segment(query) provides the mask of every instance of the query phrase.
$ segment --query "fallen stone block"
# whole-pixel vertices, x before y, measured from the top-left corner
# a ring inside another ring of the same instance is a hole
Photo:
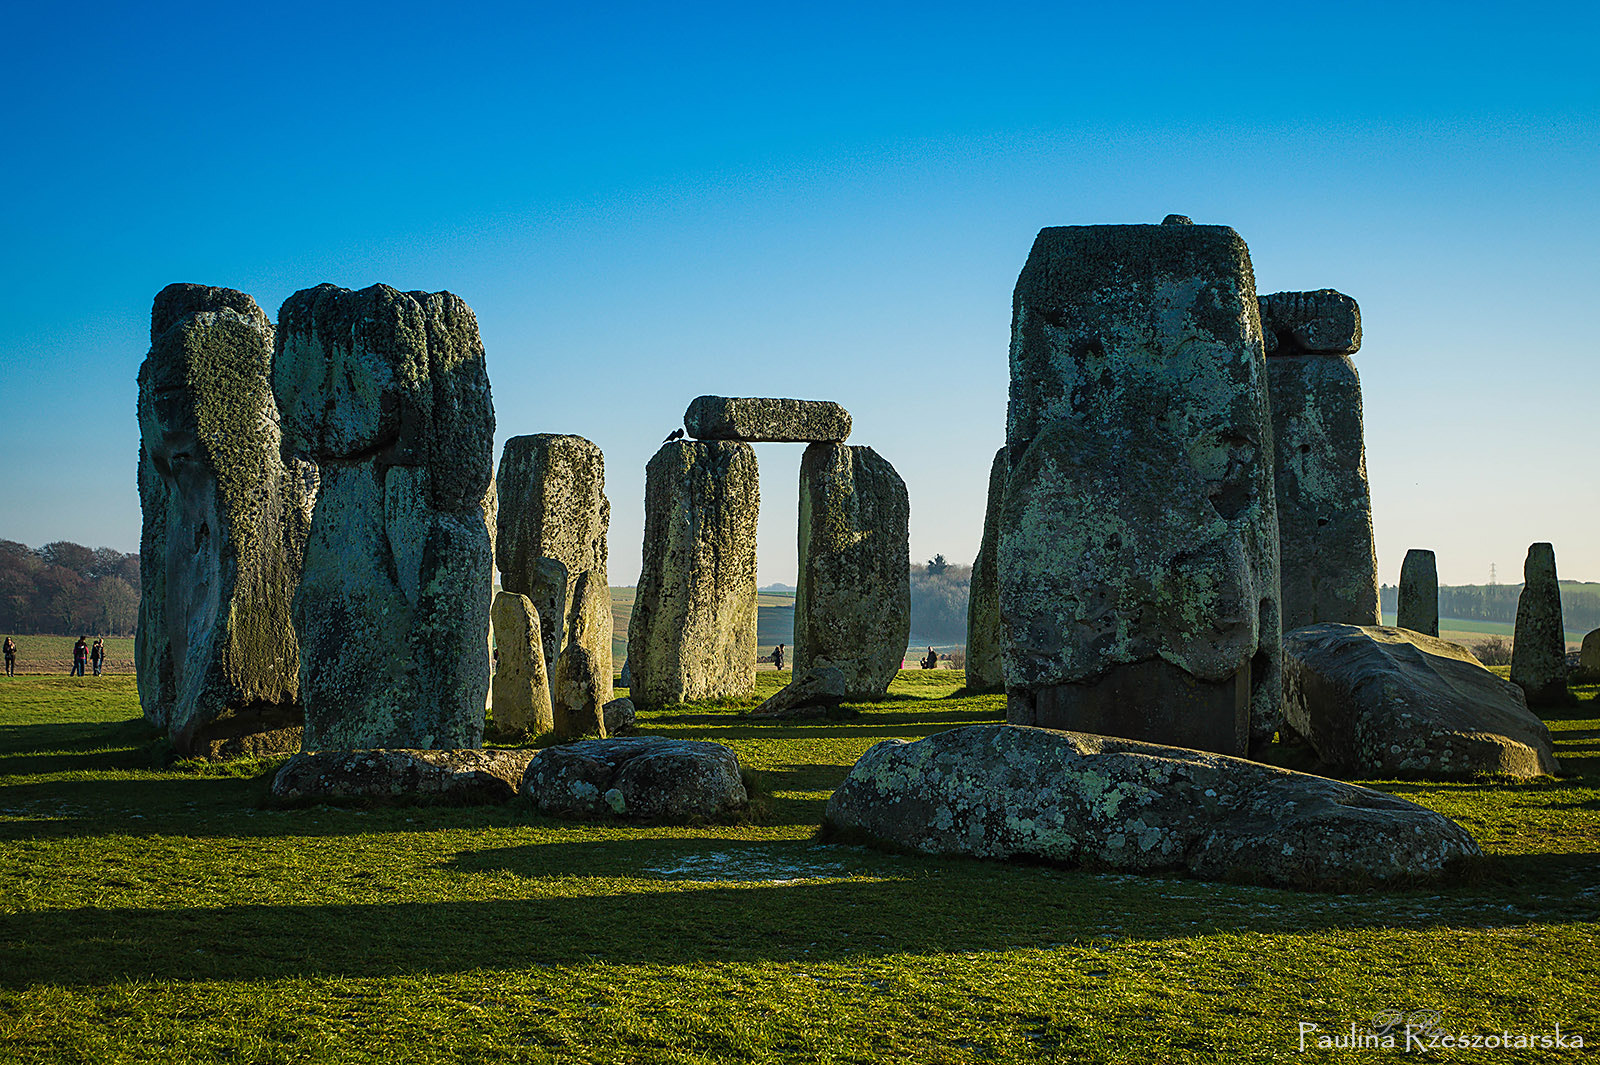
[[[644,821],[718,817],[740,809],[749,801],[734,751],[713,742],[644,737],[581,741],[540,750],[528,765],[520,786],[542,814],[577,819],[616,817]]]
[[[372,750],[303,752],[292,757],[273,780],[272,795],[279,800],[336,801],[350,799],[402,801],[436,801],[465,804],[488,804],[506,802],[514,797],[533,752],[525,750],[446,749],[418,750],[376,749]]]

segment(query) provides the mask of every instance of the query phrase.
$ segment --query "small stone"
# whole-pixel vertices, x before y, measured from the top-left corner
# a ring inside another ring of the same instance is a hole
[[[1168,214],[1163,220],[1162,225],[1194,225],[1193,220],[1188,216],[1177,214]]]
[[[503,733],[527,732],[537,736],[554,729],[550,682],[545,664],[539,614],[528,596],[502,591],[495,596],[492,612],[493,631],[498,654],[492,684],[492,712],[496,729]]]
[[[1435,552],[1424,549],[1410,549],[1404,558],[1397,593],[1397,608],[1396,627],[1413,631],[1437,638],[1439,634],[1438,587]]]
[[[402,749],[299,752],[274,777],[272,793],[276,799],[293,801],[388,800],[440,801],[465,804],[505,803],[514,797],[534,752],[511,750],[453,749],[406,750]]]
[[[847,695],[846,675],[836,667],[825,666],[794,673],[792,681],[748,714],[752,717],[785,719],[800,717],[818,717],[833,716]]]
[[[602,708],[606,734],[610,736],[633,731],[636,726],[636,710],[630,698],[619,698],[606,703]]]
[[[1525,563],[1525,581],[1518,600],[1510,673],[1511,682],[1523,689],[1531,706],[1567,706],[1576,700],[1567,687],[1565,629],[1553,547],[1550,543],[1536,543],[1530,546]]]
[[[543,749],[533,756],[522,779],[521,788],[542,814],[580,819],[620,816],[642,821],[721,817],[743,808],[748,800],[736,754],[728,747],[712,742],[645,737],[581,741]]]
[[[748,442],[841,442],[848,437],[851,427],[850,414],[834,402],[775,398],[737,398],[714,396],[701,396],[692,401],[686,412],[685,424],[691,437],[698,440],[736,440]]]

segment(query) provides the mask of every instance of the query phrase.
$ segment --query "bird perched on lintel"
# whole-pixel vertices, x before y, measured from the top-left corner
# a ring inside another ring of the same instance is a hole
[[[669,435],[663,442],[663,443],[675,441],[685,436],[685,429],[679,428]]]

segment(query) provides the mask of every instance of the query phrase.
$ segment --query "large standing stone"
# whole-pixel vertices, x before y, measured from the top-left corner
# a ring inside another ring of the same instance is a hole
[[[604,458],[599,446],[576,435],[537,434],[510,438],[503,449],[497,480],[499,497],[497,559],[503,589],[530,596],[544,624],[552,682],[560,675],[560,656],[566,653],[580,627],[585,643],[576,652],[585,662],[574,671],[604,675],[602,690],[594,693],[601,706],[611,698],[611,649],[612,627],[609,607],[579,626],[577,585],[585,579],[603,589],[608,588],[608,554],[609,502],[604,491]],[[553,691],[558,727],[564,719],[589,717],[588,699],[562,710],[559,691]]]
[[[1285,634],[1286,720],[1312,746],[1321,760],[1341,772],[1376,778],[1413,777],[1449,779],[1480,774],[1532,776],[1557,772],[1550,735],[1545,725],[1528,710],[1520,689],[1484,668],[1465,647],[1409,630],[1322,623]]]
[[[536,735],[551,731],[555,725],[551,700],[551,687],[544,656],[539,614],[529,597],[512,592],[500,591],[493,600],[492,622],[498,655],[492,682],[492,709],[496,730],[505,733],[525,731]]]
[[[867,750],[829,800],[824,825],[901,849],[993,859],[1021,858],[1142,873],[1183,872],[1205,879],[1336,890],[1435,876],[1482,852],[1467,831],[1443,815],[1383,792],[1226,756],[1073,732],[995,725],[975,725],[945,731],[916,742],[888,739]]]
[[[1564,705],[1575,701],[1567,686],[1565,630],[1553,546],[1548,543],[1536,543],[1530,546],[1525,563],[1523,590],[1519,593],[1509,680],[1524,690],[1530,706]]]
[[[692,401],[686,412],[685,423],[690,436],[699,440],[739,440],[749,442],[843,442],[851,431],[851,416],[841,405],[832,402],[774,398],[740,398],[701,396]]]
[[[1252,269],[1244,241],[1227,226],[1159,225],[1043,229],[1015,289],[1007,443],[1009,472],[997,549],[1008,720],[1238,754],[1271,738],[1281,721],[1281,664],[1277,526],[1265,362]]]
[[[793,671],[796,676],[814,667],[836,667],[844,674],[847,699],[872,698],[885,694],[903,659],[910,631],[909,562],[909,500],[904,482],[890,464],[869,447],[813,443],[803,454],[800,473],[798,583],[795,601]]]
[[[970,581],[966,652],[967,689],[977,691],[1000,690],[1005,682],[1002,658],[997,563],[997,548],[1007,473],[1007,451],[1002,447],[994,457],[989,480],[986,511],[979,553],[974,563]]]
[[[1397,593],[1396,627],[1422,633],[1437,638],[1439,634],[1438,591],[1436,561],[1434,552],[1426,549],[1410,549],[1404,558]]]
[[[640,709],[652,710],[671,703],[749,694],[754,690],[756,657],[756,533],[759,505],[758,467],[753,449],[746,443],[684,441],[664,444],[647,465],[643,564],[629,630],[630,697]]]
[[[554,689],[555,733],[558,738],[569,739],[587,735],[606,736],[603,708],[611,700],[612,688],[611,656],[609,652],[610,614],[609,589],[594,569],[581,574],[574,590],[569,639],[558,660]],[[603,657],[596,653],[597,633],[603,629],[606,637],[606,652]]]
[[[1369,485],[1366,475],[1361,391],[1358,374],[1348,356],[1360,346],[1360,315],[1355,300],[1331,290],[1275,293],[1260,300],[1265,341],[1274,435],[1275,491],[1278,511],[1283,623],[1285,631],[1323,622],[1369,625],[1381,623]]]
[[[280,452],[279,420],[270,383],[274,328],[250,296],[233,290],[175,283],[156,296],[152,315],[152,347],[140,369],[138,411],[142,441],[138,477],[143,515],[140,619],[137,638],[138,688],[145,717],[167,730],[178,752],[188,755],[275,753],[300,746],[299,650],[290,617],[292,596],[300,578],[306,535],[296,480],[286,470]]]
[[[475,315],[463,301],[449,293],[403,293],[382,284],[358,292],[324,285],[291,295],[281,309],[272,381],[283,420],[283,454],[309,487],[311,527],[303,577],[293,611],[302,643],[301,694],[305,708],[307,749],[480,747],[490,678],[486,643],[492,586],[492,555],[484,510],[492,473],[493,410]]]

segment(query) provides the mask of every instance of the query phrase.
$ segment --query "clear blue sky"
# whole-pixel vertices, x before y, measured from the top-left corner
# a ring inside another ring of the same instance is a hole
[[[169,281],[205,282],[249,291],[271,316],[290,292],[322,282],[456,291],[477,311],[489,357],[500,435],[574,431],[607,452],[613,584],[633,584],[639,567],[643,465],[698,393],[834,398],[854,413],[854,443],[874,445],[906,478],[912,499],[912,556],[971,561],[980,533],[987,466],[1003,435],[1011,288],[1036,231],[1046,225],[1157,221],[1170,211],[1236,227],[1250,244],[1261,292],[1335,286],[1362,303],[1368,456],[1383,580],[1394,582],[1406,547],[1434,547],[1444,582],[1517,581],[1528,542],[1553,540],[1564,577],[1600,580],[1597,294],[1600,289],[1600,18],[1595,5],[1042,5],[1035,7],[672,5],[12,5],[8,7],[0,228],[0,536],[36,545],[56,539],[137,549],[135,374],[148,345],[149,301]],[[761,580],[793,582],[797,447],[762,446]]]

